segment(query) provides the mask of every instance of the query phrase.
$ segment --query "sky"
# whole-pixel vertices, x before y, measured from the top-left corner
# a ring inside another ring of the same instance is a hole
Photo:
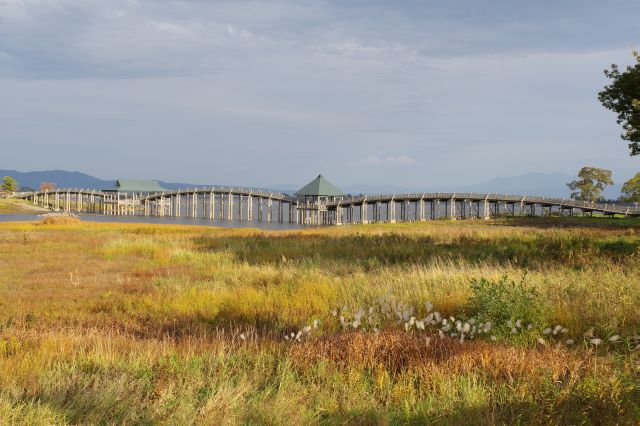
[[[444,185],[461,185],[532,172],[577,174],[580,167],[587,165],[611,169],[618,183],[640,171],[640,157],[630,157],[614,114],[600,106],[596,95],[607,82],[602,71],[611,64],[632,64],[632,49],[640,47],[639,0],[497,0],[315,1],[111,0],[0,0],[0,168],[24,171],[58,169],[82,171],[101,178],[138,178],[244,186],[303,184],[321,172],[336,184]]]

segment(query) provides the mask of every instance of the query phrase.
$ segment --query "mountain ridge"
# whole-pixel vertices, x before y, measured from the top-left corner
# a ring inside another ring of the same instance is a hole
[[[458,186],[426,184],[422,186],[406,185],[378,185],[356,184],[339,186],[345,193],[353,194],[398,193],[425,192],[452,192],[497,193],[546,196],[566,198],[571,194],[565,184],[574,178],[570,175],[562,173],[547,173],[531,172],[520,175],[504,177],[498,177],[479,183]],[[105,189],[113,187],[116,180],[101,179],[79,171],[51,170],[24,172],[13,170],[0,170],[0,176],[8,175],[14,177],[18,182],[21,188],[30,188],[37,189],[42,182],[51,182],[62,188],[68,188]],[[195,184],[191,183],[159,181],[160,185],[170,190],[198,187],[213,186],[230,186],[232,185]],[[261,188],[267,190],[292,193],[299,189],[298,185],[288,184],[280,184]],[[608,186],[604,192],[604,197],[611,200],[619,197],[621,184]]]

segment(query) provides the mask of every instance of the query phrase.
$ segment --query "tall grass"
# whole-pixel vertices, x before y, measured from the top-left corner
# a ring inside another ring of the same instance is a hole
[[[53,226],[19,223],[0,226],[0,424],[122,423],[127,424],[341,423],[374,424],[405,423],[479,424],[510,423],[603,423],[634,424],[639,416],[640,385],[635,335],[640,333],[640,268],[638,264],[639,222],[580,221],[527,219],[453,224],[449,222],[330,228],[300,232],[271,232],[190,227],[84,223]],[[521,319],[536,326],[510,335],[515,322],[493,341],[486,334],[461,342],[460,335],[439,337],[443,322],[420,329],[415,325],[434,311],[463,323],[470,320],[503,322]],[[501,297],[501,279],[525,286]],[[559,325],[568,333],[544,334],[543,328]],[[414,308],[406,319],[396,315],[409,308]],[[383,306],[393,297],[395,310]],[[569,336],[576,344],[564,344]]]

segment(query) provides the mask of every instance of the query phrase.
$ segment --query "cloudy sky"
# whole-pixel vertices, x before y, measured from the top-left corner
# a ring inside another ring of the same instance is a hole
[[[311,1],[101,0],[0,0],[0,168],[25,171],[48,169],[80,170],[102,178],[126,177],[251,186],[306,182],[321,172],[337,184],[394,184],[415,187],[422,183],[460,185],[529,172],[565,172],[574,175],[583,164],[610,168],[619,182],[640,170],[640,158],[630,158],[613,113],[600,106],[596,93],[607,83],[601,71],[611,63],[630,64],[632,48],[640,47],[639,0],[503,0]]]

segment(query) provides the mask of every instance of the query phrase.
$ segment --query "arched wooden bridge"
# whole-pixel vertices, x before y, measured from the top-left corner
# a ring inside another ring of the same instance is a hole
[[[188,189],[144,195],[126,194],[110,191],[74,189],[20,193],[18,197],[30,200],[37,205],[45,206],[55,211],[91,213],[107,215],[119,215],[184,217],[208,219],[271,222],[317,225],[384,222],[389,223],[445,219],[486,219],[505,215],[540,216],[560,215],[564,216],[602,214],[608,216],[640,216],[640,208],[625,205],[592,203],[570,199],[500,194],[450,193],[421,193],[357,196],[345,196],[326,202],[311,201],[281,193],[245,188],[212,187]]]

